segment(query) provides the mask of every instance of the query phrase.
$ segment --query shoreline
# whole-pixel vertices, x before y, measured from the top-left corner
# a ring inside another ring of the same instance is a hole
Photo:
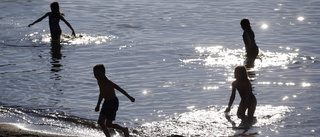
[[[57,134],[47,133],[43,133],[40,131],[31,131],[24,129],[23,129],[18,126],[14,124],[8,123],[0,123],[0,136],[7,136],[24,137],[69,137],[67,136]]]

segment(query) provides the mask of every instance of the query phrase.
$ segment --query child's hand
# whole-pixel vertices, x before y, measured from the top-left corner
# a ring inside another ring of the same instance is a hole
[[[132,101],[130,102],[135,102],[135,98],[134,98],[130,96],[129,99]]]
[[[96,106],[95,111],[95,112],[99,112],[99,110],[100,106]]]

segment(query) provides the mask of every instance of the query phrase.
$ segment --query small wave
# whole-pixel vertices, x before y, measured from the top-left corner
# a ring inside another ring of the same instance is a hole
[[[99,44],[106,43],[108,41],[115,39],[117,39],[117,37],[112,35],[108,36],[95,36],[86,34],[82,34],[76,35],[76,37],[66,34],[62,34],[61,37],[61,44],[73,45],[86,44]],[[49,34],[45,34],[47,35],[42,35],[42,42],[47,42],[48,44],[51,40],[51,35]]]
[[[0,116],[3,120],[0,122],[4,122],[17,123],[22,124],[26,126],[31,130],[39,130],[43,131],[68,135],[85,136],[100,136],[103,134],[100,129],[96,122],[91,120],[78,117],[69,115],[64,112],[59,112],[48,110],[23,109],[16,106],[12,107],[0,106]]]
[[[94,44],[100,44],[105,43],[112,40],[117,39],[118,39],[118,37],[113,35],[103,36],[98,36],[87,34],[77,34],[75,38],[74,36],[67,34],[62,34],[61,37],[60,42],[61,44],[70,45],[75,45]],[[33,32],[35,33],[27,34],[25,35],[25,39],[24,37],[21,41],[26,40],[28,40],[34,43],[51,43],[51,34],[41,34],[38,32]]]

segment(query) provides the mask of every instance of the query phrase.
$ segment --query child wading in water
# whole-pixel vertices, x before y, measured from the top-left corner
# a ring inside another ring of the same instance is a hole
[[[251,118],[253,118],[256,107],[257,101],[252,91],[252,87],[250,81],[249,81],[246,69],[244,66],[239,66],[235,68],[235,70],[234,75],[236,79],[232,84],[232,92],[228,105],[227,109],[224,111],[227,113],[229,113],[232,105],[235,98],[236,91],[237,89],[239,93],[241,98],[241,101],[238,108],[237,115],[237,116],[243,120],[248,117]],[[248,116],[245,115],[245,111],[248,110]]]
[[[242,19],[240,23],[241,26],[244,32],[243,31],[243,35],[242,35],[245,46],[246,51],[247,55],[247,57],[251,59],[255,59],[257,56],[259,52],[259,49],[257,45],[256,44],[255,39],[255,35],[251,28],[250,23],[251,22],[247,19]]]
[[[59,42],[60,40],[60,36],[62,32],[60,27],[59,25],[59,21],[61,20],[65,22],[68,27],[72,30],[72,36],[75,36],[75,34],[74,30],[71,25],[70,25],[68,21],[65,20],[63,16],[65,14],[61,13],[60,14],[60,10],[58,2],[54,2],[50,5],[51,8],[51,12],[48,12],[43,16],[31,24],[28,25],[28,27],[30,27],[36,23],[40,22],[41,21],[48,16],[49,16],[49,22],[50,30],[52,41],[56,41]]]
[[[103,98],[104,102],[100,112],[98,123],[101,127],[105,135],[108,137],[110,136],[108,129],[108,128],[112,128],[121,130],[124,134],[127,137],[129,136],[128,128],[121,127],[120,125],[114,124],[111,122],[115,120],[116,114],[117,109],[118,111],[119,102],[114,89],[116,89],[126,96],[127,97],[133,102],[135,101],[135,98],[131,97],[128,93],[116,84],[114,83],[105,76],[105,69],[104,65],[100,64],[97,64],[93,69],[94,75],[97,80],[99,86],[100,92],[99,97],[95,111],[98,112],[100,108],[100,105]]]

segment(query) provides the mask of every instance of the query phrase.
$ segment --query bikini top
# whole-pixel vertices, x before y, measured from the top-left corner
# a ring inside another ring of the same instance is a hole
[[[237,81],[235,81],[236,89],[237,89],[239,93],[241,98],[244,98],[244,95],[246,91],[245,92],[246,88],[245,90],[246,86],[246,83],[247,85],[246,81],[245,81],[241,83]],[[252,95],[254,94],[252,93],[251,93]]]

